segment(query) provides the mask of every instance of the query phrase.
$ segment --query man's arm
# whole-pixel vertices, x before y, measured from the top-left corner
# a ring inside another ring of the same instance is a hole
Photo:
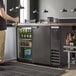
[[[0,16],[6,20],[14,21],[15,22],[19,22],[19,18],[18,17],[14,18],[8,15],[4,10],[4,8],[0,8]]]

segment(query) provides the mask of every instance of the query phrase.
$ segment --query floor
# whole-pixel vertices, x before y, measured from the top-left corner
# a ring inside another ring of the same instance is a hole
[[[66,72],[59,76],[76,76],[76,64],[71,64],[71,68],[69,69],[68,70],[67,66],[62,68],[55,68],[58,69],[64,69]],[[51,68],[53,68],[52,66]]]
[[[64,74],[60,76],[76,76],[76,70],[69,70]]]
[[[55,68],[58,69],[65,69],[63,70],[67,71],[59,76],[76,76],[76,64],[71,64],[71,68],[69,70],[67,66],[66,66],[62,68]],[[53,68],[52,66],[51,68]]]
[[[65,68],[66,72],[60,76],[76,76],[76,65],[74,64],[72,64],[70,69],[67,68],[67,66],[63,68],[64,70]]]
[[[40,65],[33,64],[18,62],[10,62],[2,66],[0,64],[0,68],[4,70],[0,70],[0,76],[59,76],[66,71],[61,69],[62,68],[57,68],[46,66],[42,65],[44,66]]]

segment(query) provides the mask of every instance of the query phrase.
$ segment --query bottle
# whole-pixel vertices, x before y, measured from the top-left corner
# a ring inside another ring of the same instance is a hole
[[[69,34],[70,46],[73,46],[74,44],[74,39],[73,38],[74,34],[71,33]]]
[[[18,27],[18,22],[14,23],[11,24],[16,27],[17,25]]]
[[[70,42],[70,46],[73,46],[74,44],[73,38]]]
[[[70,41],[69,34],[67,34],[66,37],[66,45],[70,45]]]
[[[22,28],[21,37],[22,39],[23,37],[23,30]]]
[[[27,27],[27,39],[29,39],[29,29]]]
[[[66,39],[66,45],[69,45],[69,39]]]
[[[32,37],[32,33],[31,35],[32,31],[31,33],[31,27],[29,30],[29,37],[31,40]]]
[[[26,38],[26,29],[24,29],[24,38]]]

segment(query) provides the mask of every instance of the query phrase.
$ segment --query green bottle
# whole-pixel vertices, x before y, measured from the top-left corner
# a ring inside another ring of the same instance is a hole
[[[13,24],[15,27],[18,26],[18,22],[14,23],[16,24]]]
[[[74,41],[72,37],[70,41],[70,46],[73,46],[74,45]]]

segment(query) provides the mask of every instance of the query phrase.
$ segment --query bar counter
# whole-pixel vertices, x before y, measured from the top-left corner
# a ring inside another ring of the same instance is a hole
[[[18,23],[17,26],[76,26],[76,23]],[[8,26],[13,27],[17,24],[13,23],[8,23],[7,26],[10,27]]]
[[[23,32],[26,30],[23,28],[34,27],[39,27],[37,28],[32,28],[32,34],[31,32],[32,37],[31,41],[33,46],[32,47],[32,58],[27,60],[30,62],[40,64],[55,66],[62,66],[67,64],[67,56],[66,52],[62,51],[64,50],[63,47],[65,42],[66,36],[67,33],[71,32],[73,27],[71,26],[76,26],[76,23],[21,23],[15,24],[17,23],[11,23],[13,24],[8,24],[7,31],[7,38],[8,40],[6,41],[9,41],[9,44],[6,45],[9,45],[10,43],[10,45],[9,49],[8,49],[6,50],[8,53],[8,50],[10,51],[10,47],[12,47],[12,54],[11,52],[12,59],[18,58],[16,59],[19,61],[25,61],[25,63],[27,59],[24,58],[25,54],[24,54],[25,50],[24,48],[26,47],[24,45],[23,49],[24,52],[20,52],[23,51],[19,49],[20,48],[22,48],[23,44],[22,45],[22,46],[19,43],[20,41],[22,40],[19,41],[20,37],[19,39],[20,36],[18,35],[20,34],[19,29],[23,30],[22,33],[23,31],[21,38],[27,39],[29,34],[26,32],[27,33]],[[18,54],[16,57],[16,50]],[[12,55],[14,52],[15,54],[12,57]],[[53,26],[54,26],[55,26],[54,29]],[[49,27],[51,27],[52,25],[52,28]],[[10,40],[9,38],[10,35]],[[12,36],[12,41],[11,39]],[[18,45],[16,46],[17,43]],[[17,47],[17,49],[15,48]],[[11,40],[11,43],[10,42]],[[10,59],[10,56],[9,57]],[[18,43],[17,42],[16,44],[17,41]]]
[[[18,23],[18,26],[25,26],[23,25],[28,26],[76,26],[76,23]],[[15,25],[15,23],[12,23],[12,25]]]

